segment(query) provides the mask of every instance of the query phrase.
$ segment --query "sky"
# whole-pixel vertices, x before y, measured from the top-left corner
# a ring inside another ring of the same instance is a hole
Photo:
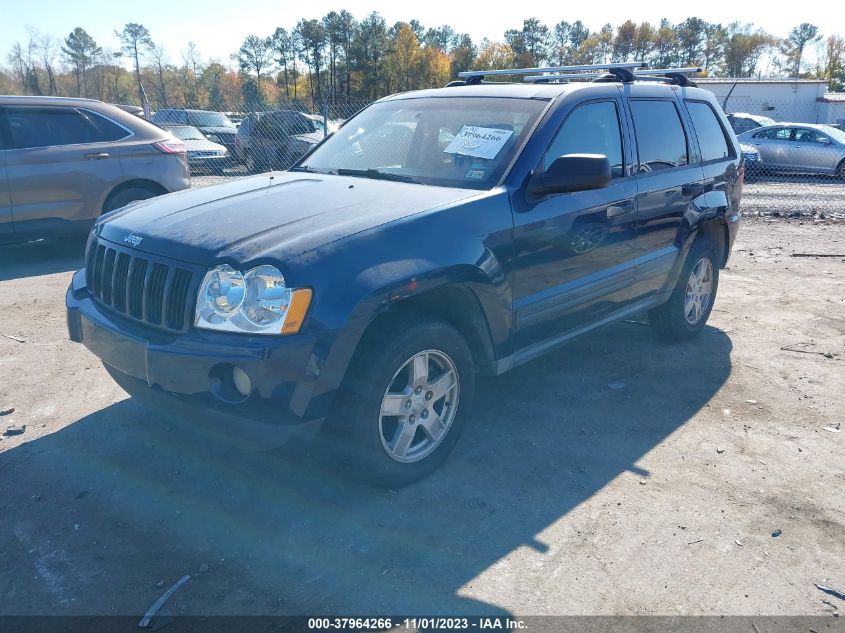
[[[615,26],[628,19],[658,23],[663,16],[675,23],[693,15],[711,22],[751,22],[777,36],[783,36],[800,21],[815,23],[825,35],[845,30],[845,1],[812,2],[800,12],[777,10],[760,2],[739,2],[735,0],[712,0],[695,4],[662,0],[641,2],[617,1],[567,3],[541,0],[532,3],[425,0],[418,2],[398,2],[394,0],[311,0],[307,1],[253,0],[238,2],[231,0],[144,0],[137,2],[93,2],[89,0],[0,0],[0,61],[16,41],[26,40],[28,27],[33,27],[42,33],[64,38],[74,27],[81,26],[104,48],[119,49],[113,30],[128,22],[139,22],[149,29],[155,42],[164,46],[172,63],[180,62],[189,41],[195,42],[203,59],[231,64],[230,56],[249,34],[267,36],[278,26],[289,28],[301,18],[318,18],[333,10],[348,9],[359,21],[372,11],[378,11],[390,26],[397,21],[419,20],[425,27],[449,24],[457,31],[469,33],[477,43],[483,38],[500,39],[506,29],[520,27],[524,19],[535,16],[550,26],[562,20],[573,22],[580,19],[594,31],[609,21]]]

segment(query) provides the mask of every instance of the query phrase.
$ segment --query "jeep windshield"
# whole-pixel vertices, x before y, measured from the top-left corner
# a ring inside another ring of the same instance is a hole
[[[489,189],[498,183],[548,102],[540,99],[472,97],[424,97],[386,101],[374,104],[352,119],[304,160],[298,169],[359,177],[392,179],[431,185],[479,189]]]

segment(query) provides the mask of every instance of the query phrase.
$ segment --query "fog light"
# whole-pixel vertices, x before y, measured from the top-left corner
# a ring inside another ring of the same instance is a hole
[[[240,394],[244,396],[249,396],[252,390],[251,380],[247,374],[243,370],[238,367],[234,367],[232,371],[232,376],[235,387]]]

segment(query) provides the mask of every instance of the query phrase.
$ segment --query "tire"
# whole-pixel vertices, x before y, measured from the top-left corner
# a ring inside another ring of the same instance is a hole
[[[259,173],[260,167],[258,162],[255,157],[254,153],[250,150],[246,150],[244,153],[244,164],[246,168],[247,173],[251,174],[255,174]]]
[[[836,177],[841,180],[845,180],[845,160],[842,160],[837,167],[836,172]]]
[[[664,339],[680,341],[694,338],[705,326],[713,307],[718,287],[719,275],[719,268],[716,257],[716,249],[708,238],[698,237],[692,245],[677,283],[668,301],[662,305],[649,311],[649,319],[656,332]],[[706,288],[708,278],[710,290],[705,298],[700,295]],[[696,279],[703,274],[703,280],[700,286]],[[697,278],[691,278],[694,270]],[[699,301],[694,300],[695,295],[699,297]]]
[[[463,429],[474,392],[475,378],[473,356],[463,337],[450,324],[411,315],[403,315],[376,325],[365,337],[348,370],[332,415],[331,428],[352,442],[343,443],[341,450],[350,457],[356,469],[366,480],[384,487],[395,489],[419,480],[437,468],[453,449]],[[409,367],[422,368],[423,361],[429,378],[422,380],[420,371],[415,379]],[[382,414],[383,406],[400,415]],[[436,391],[444,393],[438,399]]]
[[[132,187],[120,191],[110,196],[104,205],[103,214],[120,208],[132,202],[149,199],[159,194],[149,189],[141,187]]]

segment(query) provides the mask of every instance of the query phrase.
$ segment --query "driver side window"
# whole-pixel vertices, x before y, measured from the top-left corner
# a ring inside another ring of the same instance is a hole
[[[543,157],[543,166],[545,170],[561,155],[585,153],[606,155],[610,162],[613,178],[621,178],[625,175],[622,147],[621,132],[617,107],[614,101],[603,101],[584,104],[576,107],[567,117]]]

